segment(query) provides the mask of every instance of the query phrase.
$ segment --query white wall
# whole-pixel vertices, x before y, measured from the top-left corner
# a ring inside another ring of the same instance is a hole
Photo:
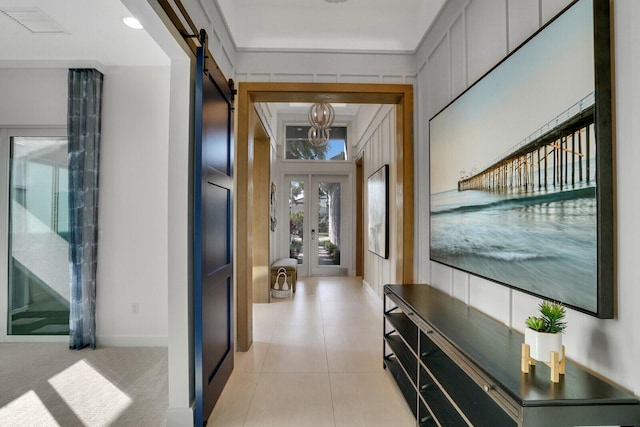
[[[428,119],[459,94],[571,1],[546,0],[525,2],[515,0],[450,0],[440,15],[418,51],[418,92],[416,150],[416,221],[418,242],[416,262],[417,277],[479,309],[522,332],[524,319],[535,312],[539,299],[444,266],[429,262],[428,247],[429,238],[428,211]],[[640,88],[633,80],[637,79],[639,55],[637,47],[640,36],[634,25],[640,14],[640,5],[634,0],[614,1],[615,51],[617,162],[617,293],[618,313],[615,320],[602,320],[574,311],[568,313],[569,327],[565,337],[568,357],[640,394],[640,373],[635,362],[640,355],[640,339],[637,334],[640,274],[636,266],[638,234],[640,219],[636,185],[640,180],[640,170],[634,164],[640,157],[640,150],[637,145]]]
[[[169,112],[169,68],[151,68],[111,67],[104,70],[103,117],[100,168],[99,245],[98,257],[97,322],[98,342],[104,345],[167,345],[168,324],[167,275],[168,156]]]
[[[67,69],[0,69],[0,127],[37,126],[66,126],[67,114]]]
[[[265,52],[240,52],[237,57],[236,70],[236,81],[263,82],[311,82],[334,83],[385,83],[408,84],[414,82],[415,72],[415,65],[412,55],[373,54],[335,53]]]
[[[352,132],[349,139],[354,142],[354,151],[358,154],[363,148],[358,144],[363,144],[367,141],[363,138],[367,137],[367,133],[372,132],[372,126],[376,125],[375,119],[380,111],[380,104],[362,104],[358,109],[356,117],[352,124]]]
[[[100,169],[99,232],[97,294],[97,345],[166,345],[167,341],[167,195],[168,87],[169,71],[163,68],[111,68],[104,71],[103,114]],[[0,115],[3,127],[66,127],[67,113],[67,69],[0,69]],[[138,304],[138,314],[131,313],[134,302]]]
[[[381,105],[358,144],[363,156],[363,172],[364,184],[363,189],[364,195],[363,199],[364,207],[364,272],[363,281],[377,295],[382,298],[384,285],[390,283],[397,283],[395,273],[395,265],[397,261],[397,256],[394,250],[397,246],[396,219],[397,210],[395,208],[397,173],[395,154],[395,108],[391,105]],[[389,208],[388,212],[389,218],[389,247],[388,260],[368,251],[368,213],[366,207],[368,203],[367,178],[374,173],[385,164],[389,166]],[[367,116],[367,111],[362,114]]]

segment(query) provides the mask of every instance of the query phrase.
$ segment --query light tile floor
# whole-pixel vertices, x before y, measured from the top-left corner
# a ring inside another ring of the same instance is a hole
[[[235,368],[221,397],[209,419],[208,426],[291,426],[300,427],[333,426],[347,427],[362,426],[399,427],[416,425],[411,412],[389,372],[383,369],[382,356],[382,302],[366,290],[360,278],[349,277],[298,278],[296,292],[292,297],[267,304],[254,304],[254,342],[249,352],[235,353]]]

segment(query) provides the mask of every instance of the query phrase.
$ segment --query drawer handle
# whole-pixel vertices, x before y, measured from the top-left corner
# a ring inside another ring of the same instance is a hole
[[[407,311],[407,316],[413,316],[414,314],[414,313],[409,311],[408,313]]]
[[[427,329],[426,334],[432,334],[435,332],[432,330],[428,330]]]
[[[493,385],[485,385],[484,384],[483,389],[485,392],[489,392],[495,390],[495,386]]]

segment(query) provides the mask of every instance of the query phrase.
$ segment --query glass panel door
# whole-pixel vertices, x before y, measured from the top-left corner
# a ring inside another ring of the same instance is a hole
[[[341,252],[342,246],[343,224],[343,194],[345,177],[339,176],[313,176],[311,182],[312,193],[310,226],[311,252],[311,275],[347,275],[347,268],[343,267]]]
[[[68,258],[69,248],[67,240],[68,232],[68,195],[67,138],[49,137],[12,137],[10,141],[11,163],[9,206],[9,240],[8,335],[56,335],[69,333],[69,267]]]
[[[297,259],[299,265],[305,265],[305,242],[304,238],[305,234],[305,198],[306,178],[299,178],[293,177],[288,180],[289,190],[289,254],[291,258]]]
[[[344,229],[343,220],[346,216],[344,201],[344,192],[346,187],[347,177],[342,175],[332,176],[322,175],[287,175],[285,180],[289,194],[289,226],[287,243],[289,247],[289,256],[298,260],[298,272],[299,276],[316,275],[348,275],[347,260],[349,258],[342,253]]]

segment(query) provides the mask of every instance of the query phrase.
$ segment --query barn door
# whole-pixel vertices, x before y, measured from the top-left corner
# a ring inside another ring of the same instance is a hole
[[[204,425],[222,391],[233,368],[232,255],[233,122],[232,117],[233,89],[224,79],[212,74],[219,71],[205,69],[204,49],[199,48],[197,54],[195,106],[194,189],[194,290],[195,396],[195,425],[199,427]]]

